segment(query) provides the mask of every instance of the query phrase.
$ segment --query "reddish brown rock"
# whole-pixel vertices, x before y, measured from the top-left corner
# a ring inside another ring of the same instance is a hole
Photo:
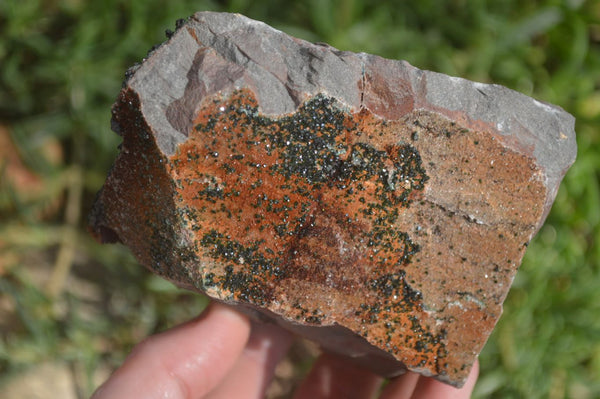
[[[326,349],[343,354],[385,376],[396,376],[408,369],[460,387],[502,312],[502,304],[527,246],[548,213],[560,181],[576,155],[572,118],[559,108],[539,102],[499,86],[484,85],[416,69],[406,63],[306,43],[239,15],[200,12],[181,25],[168,42],[152,52],[142,65],[132,69],[113,109],[113,128],[124,137],[121,151],[97,200],[92,217],[92,229],[101,242],[124,242],[143,265],[178,285],[204,293],[255,317],[274,322],[319,342]]]

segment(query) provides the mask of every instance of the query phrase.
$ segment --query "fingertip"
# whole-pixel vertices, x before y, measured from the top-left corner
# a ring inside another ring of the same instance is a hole
[[[479,374],[479,365],[477,359],[472,367],[471,371],[464,385],[460,388],[456,388],[431,378],[421,377],[419,380],[411,398],[416,399],[442,398],[447,399],[469,399],[472,393]]]
[[[237,311],[228,305],[213,301],[209,305],[205,311],[200,314],[196,320],[201,319],[205,317],[214,317],[236,324],[244,330],[245,330],[249,336],[250,331],[251,323],[248,317]]]
[[[468,392],[469,396],[466,397],[470,397],[473,391],[479,376],[480,368],[478,359],[476,359],[476,360],[472,367],[471,371],[467,380],[462,388],[465,392]]]

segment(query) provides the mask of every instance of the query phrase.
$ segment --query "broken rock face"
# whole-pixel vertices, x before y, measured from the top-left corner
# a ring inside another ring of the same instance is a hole
[[[340,353],[384,376],[396,376],[408,369],[460,387],[501,313],[504,300],[527,245],[547,215],[563,175],[576,157],[572,117],[559,109],[498,86],[480,84],[417,69],[406,63],[309,44],[239,15],[198,12],[140,65],[131,69],[113,110],[113,128],[124,137],[121,151],[98,198],[91,219],[92,230],[102,242],[124,242],[144,266],[180,286],[202,292],[257,318],[268,320],[320,343],[326,349]]]

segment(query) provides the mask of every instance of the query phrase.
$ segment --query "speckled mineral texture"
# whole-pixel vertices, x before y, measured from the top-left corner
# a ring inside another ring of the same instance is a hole
[[[91,221],[93,233],[103,242],[123,242],[143,265],[180,286],[199,291],[262,320],[271,321],[319,342],[325,349],[342,354],[384,376],[395,376],[409,369],[460,387],[499,317],[503,303],[528,243],[546,218],[562,177],[575,158],[574,119],[560,109],[498,86],[480,84],[414,68],[407,63],[310,44],[237,14],[199,13],[179,25],[166,43],[151,52],[142,64],[130,69],[113,111],[113,129],[124,138],[120,153],[96,202]]]

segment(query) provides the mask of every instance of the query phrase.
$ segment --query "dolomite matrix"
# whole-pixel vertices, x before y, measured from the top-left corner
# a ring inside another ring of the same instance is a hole
[[[119,154],[91,214],[91,230],[100,242],[121,242],[130,248],[142,265],[181,287],[201,292],[256,318],[278,324],[389,378],[411,370],[460,387],[502,312],[502,304],[528,244],[547,216],[562,178],[576,157],[574,119],[561,109],[496,85],[485,85],[414,68],[407,63],[310,44],[240,15],[201,12],[182,22],[165,43],[152,51],[142,64],[131,68],[113,109],[113,129],[124,138]]]

